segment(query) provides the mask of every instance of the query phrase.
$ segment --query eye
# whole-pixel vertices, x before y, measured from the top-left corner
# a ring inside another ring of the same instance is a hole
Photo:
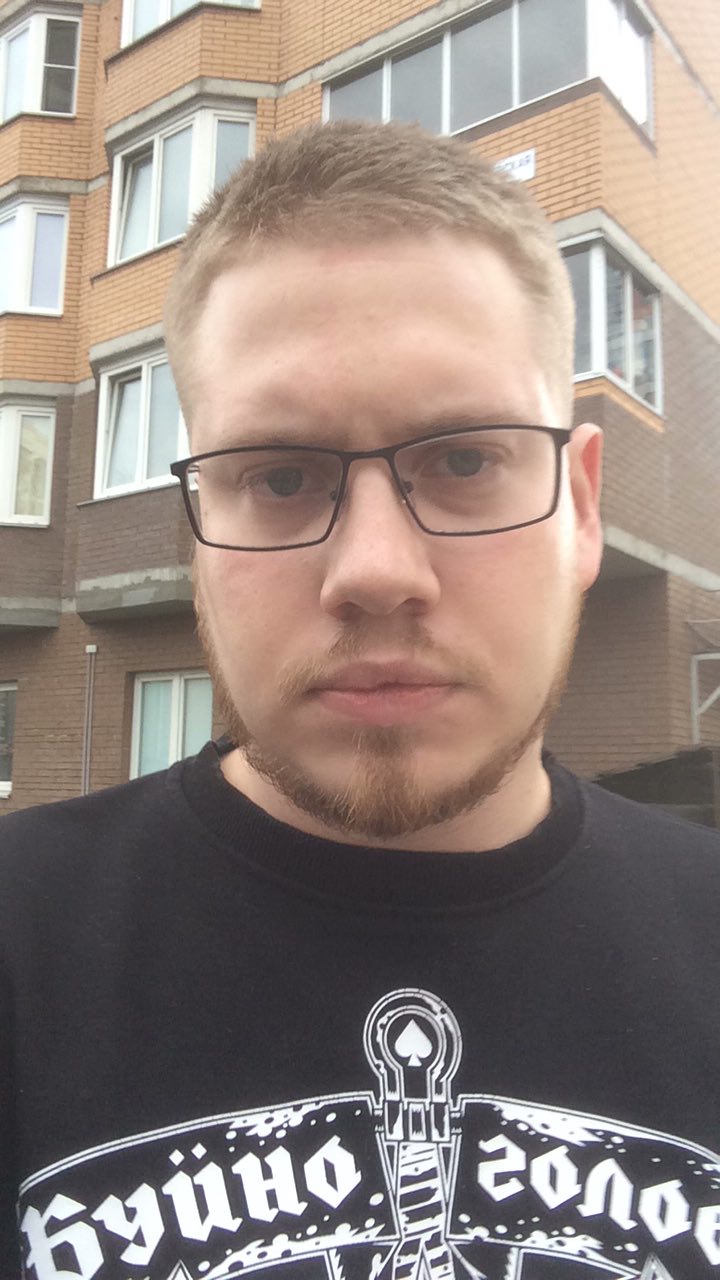
[[[272,469],[265,474],[264,478],[265,482],[271,491],[277,496],[285,497],[295,495],[301,490],[305,478],[302,471],[299,467],[284,466]]]
[[[449,472],[454,476],[463,477],[476,475],[489,461],[488,456],[477,449],[466,448],[453,450],[447,453],[445,457],[445,463]]]

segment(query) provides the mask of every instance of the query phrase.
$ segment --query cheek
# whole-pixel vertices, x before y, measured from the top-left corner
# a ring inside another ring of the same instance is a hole
[[[555,528],[549,523],[545,526],[540,525],[498,536],[478,555],[465,554],[448,569],[457,603],[457,638],[464,647],[475,640],[479,654],[484,650],[498,672],[506,671],[509,678],[522,678],[523,673],[542,669],[564,640],[573,597],[571,569],[564,561]]]
[[[281,562],[280,555],[217,551],[207,548],[211,553],[200,568],[199,584],[216,651],[231,681],[252,684],[266,672],[272,673],[287,655],[287,649],[298,629],[303,613],[307,615],[311,588],[305,573],[296,568],[291,573],[286,556]]]

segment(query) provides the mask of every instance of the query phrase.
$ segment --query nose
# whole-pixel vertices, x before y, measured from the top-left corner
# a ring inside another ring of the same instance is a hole
[[[347,486],[338,520],[325,546],[327,559],[320,603],[325,611],[343,620],[359,612],[377,616],[387,616],[399,610],[415,615],[425,615],[439,600],[440,585],[431,560],[430,537],[416,523],[406,507],[384,460],[355,460],[348,474]]]

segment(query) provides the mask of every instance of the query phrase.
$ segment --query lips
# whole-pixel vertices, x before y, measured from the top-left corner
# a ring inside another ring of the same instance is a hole
[[[348,665],[320,682],[314,687],[316,691],[337,691],[366,692],[381,691],[385,689],[443,687],[449,687],[455,683],[444,675],[424,665],[400,661],[384,663],[359,663]]]

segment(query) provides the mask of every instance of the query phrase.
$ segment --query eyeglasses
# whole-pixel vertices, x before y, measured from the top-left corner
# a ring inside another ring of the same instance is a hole
[[[340,514],[351,464],[358,460],[385,459],[398,493],[412,518],[427,534],[444,537],[481,536],[525,527],[548,519],[557,509],[561,477],[561,450],[571,439],[571,431],[539,426],[514,424],[476,427],[426,436],[381,449],[348,451],[305,445],[244,446],[205,453],[173,463],[170,470],[181,482],[185,506],[196,538],[205,545],[232,550],[271,551],[313,546],[328,538]]]

